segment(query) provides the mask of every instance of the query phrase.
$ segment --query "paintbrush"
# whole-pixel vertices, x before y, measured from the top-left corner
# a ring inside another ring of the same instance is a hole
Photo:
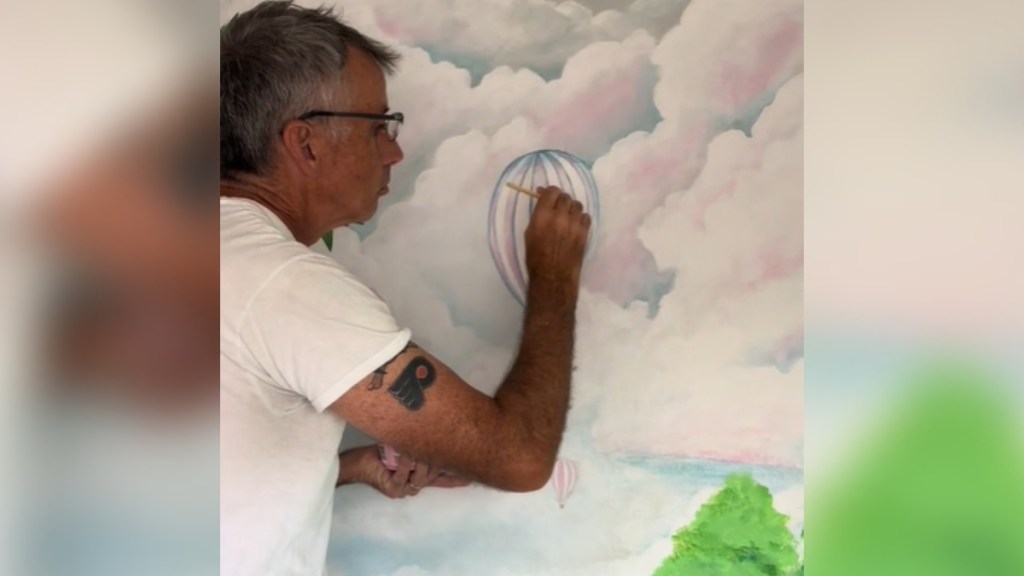
[[[511,182],[506,182],[506,186],[507,186],[520,193],[525,194],[539,200],[540,198],[539,194],[536,193],[519,185],[515,184]]]

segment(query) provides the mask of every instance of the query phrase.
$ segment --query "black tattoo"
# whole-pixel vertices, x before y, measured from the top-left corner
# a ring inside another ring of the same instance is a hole
[[[377,369],[374,373],[373,378],[370,383],[368,387],[369,390],[376,390],[380,388],[383,384],[383,380],[386,370],[382,367]]]
[[[374,371],[373,378],[368,386],[368,390],[377,390],[383,385],[388,366],[394,362],[400,355],[405,353],[410,348],[419,348],[414,342],[409,341],[406,345],[397,355]]]
[[[401,404],[411,411],[418,411],[425,404],[425,390],[433,384],[436,376],[436,372],[432,364],[424,357],[418,356],[409,363],[388,390]]]

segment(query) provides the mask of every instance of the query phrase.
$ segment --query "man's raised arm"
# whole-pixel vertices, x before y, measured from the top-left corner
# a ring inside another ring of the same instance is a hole
[[[353,425],[403,453],[506,491],[530,491],[542,488],[551,475],[563,435],[570,396],[575,320],[580,272],[591,220],[580,204],[554,187],[543,188],[526,232],[527,267],[530,277],[522,336],[518,353],[509,372],[493,399],[473,388],[433,355],[413,344],[339,398],[330,409]]]

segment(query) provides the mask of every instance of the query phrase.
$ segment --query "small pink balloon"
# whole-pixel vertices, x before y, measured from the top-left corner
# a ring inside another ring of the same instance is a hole
[[[574,461],[567,459],[559,459],[556,463],[552,476],[551,482],[556,493],[556,497],[560,508],[564,508],[569,497],[572,493],[578,478],[578,473],[576,465]]]

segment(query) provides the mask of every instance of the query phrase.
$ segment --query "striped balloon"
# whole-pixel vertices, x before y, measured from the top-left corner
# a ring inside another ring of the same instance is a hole
[[[513,183],[530,190],[549,185],[557,186],[581,203],[585,212],[591,215],[592,223],[588,242],[587,259],[593,253],[599,222],[599,202],[597,186],[588,164],[581,159],[565,152],[554,150],[541,150],[524,155],[513,161],[502,173],[495,187],[491,200],[488,232],[492,258],[507,288],[520,304],[524,306],[528,280],[525,258],[525,246],[524,233],[529,221],[535,202],[533,198],[510,189],[506,184]]]
[[[578,477],[576,465],[572,460],[564,459],[559,459],[556,463],[552,476],[551,482],[556,494],[557,499],[560,509],[564,507],[575,486]]]

